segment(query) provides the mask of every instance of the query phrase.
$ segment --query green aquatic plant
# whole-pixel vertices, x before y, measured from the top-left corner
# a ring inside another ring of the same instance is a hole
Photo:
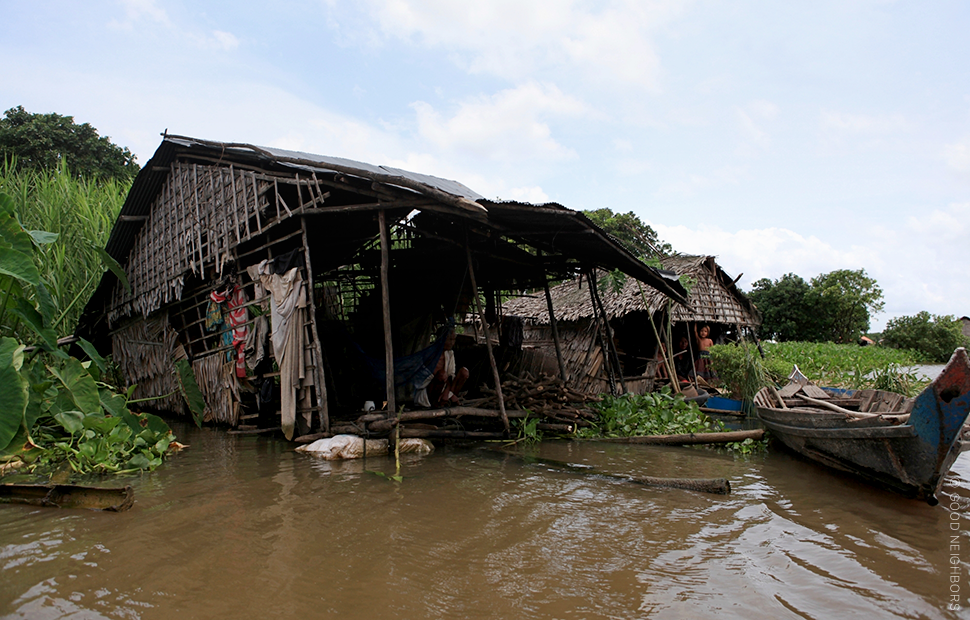
[[[510,421],[511,426],[516,435],[515,439],[510,442],[514,444],[522,443],[528,445],[537,443],[541,441],[543,437],[543,432],[537,427],[540,421],[539,417],[534,415],[530,410],[526,409],[526,417],[514,419]]]
[[[91,343],[82,339],[77,343],[89,359],[83,362],[59,349],[56,308],[51,304],[48,288],[35,260],[43,265],[44,253],[38,248],[56,241],[58,236],[41,231],[28,231],[18,221],[13,199],[0,192],[0,279],[4,292],[0,306],[0,326],[4,333],[23,336],[23,340],[9,336],[0,337],[0,460],[8,466],[18,461],[35,473],[51,473],[65,467],[78,474],[134,472],[156,468],[174,444],[175,437],[165,422],[151,414],[134,412],[129,408],[131,390],[124,392],[105,381],[108,365]],[[121,283],[128,285],[121,271]]]
[[[576,435],[582,438],[639,436],[644,435],[679,434],[721,431],[725,428],[720,421],[713,420],[702,413],[694,402],[685,401],[682,397],[672,395],[666,391],[638,395],[628,394],[616,397],[605,395],[602,401],[591,406],[598,416],[591,426],[579,429]]]
[[[597,415],[591,426],[578,429],[576,436],[585,439],[655,435],[669,435],[723,432],[727,430],[723,422],[711,418],[701,412],[696,403],[686,400],[680,395],[673,395],[666,386],[662,391],[639,395],[631,394],[615,397],[604,395],[603,400],[591,406]],[[741,442],[721,444],[721,448],[741,455],[745,455],[764,450],[767,442],[748,439]]]

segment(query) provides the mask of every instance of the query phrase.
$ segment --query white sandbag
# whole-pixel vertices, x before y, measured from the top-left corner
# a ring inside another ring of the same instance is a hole
[[[403,438],[399,440],[399,452],[402,454],[408,453],[423,454],[428,454],[434,451],[434,446],[429,440],[418,438]]]
[[[337,435],[330,438],[321,439],[307,445],[298,447],[296,451],[309,454],[313,456],[327,460],[352,459],[362,458],[364,454],[364,440],[360,437],[353,435]],[[400,453],[406,453],[427,454],[433,451],[433,446],[428,440],[413,438],[405,438],[400,441]],[[387,439],[366,440],[366,455],[371,456],[388,455],[389,444]]]

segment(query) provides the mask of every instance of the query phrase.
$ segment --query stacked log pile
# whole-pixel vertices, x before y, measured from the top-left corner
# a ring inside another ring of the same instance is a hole
[[[558,378],[540,372],[537,378],[526,371],[516,377],[503,380],[502,387],[506,408],[510,410],[527,410],[554,423],[575,424],[579,426],[588,426],[591,419],[595,419],[595,414],[589,410],[589,403],[601,401],[600,397],[587,394],[564,385]],[[499,408],[495,390],[482,385],[480,389],[487,396],[473,401],[466,401],[465,405],[493,409]]]
[[[485,397],[466,401],[461,405],[435,409],[404,411],[397,416],[386,412],[372,412],[361,415],[355,421],[334,424],[331,429],[332,434],[381,435],[390,432],[400,421],[402,437],[479,439],[500,438],[504,436],[495,390],[482,385],[481,390]],[[577,427],[588,426],[595,415],[588,407],[590,403],[600,401],[599,397],[588,395],[563,385],[559,379],[541,373],[537,379],[526,371],[517,376],[503,380],[502,385],[507,417],[513,419],[540,417],[539,429],[548,432],[573,433]],[[310,440],[314,436],[301,437],[298,441]]]

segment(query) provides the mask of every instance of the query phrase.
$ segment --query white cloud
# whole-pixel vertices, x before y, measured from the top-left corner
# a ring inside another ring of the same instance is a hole
[[[119,0],[124,10],[124,18],[120,20],[118,19],[113,19],[109,21],[109,27],[124,30],[131,30],[136,22],[147,20],[164,25],[170,25],[169,18],[165,10],[157,6],[156,0]]]
[[[536,186],[532,187],[522,187],[510,188],[507,195],[509,199],[517,201],[538,204],[542,204],[550,202],[548,195],[543,191],[541,187]]]
[[[579,0],[542,0],[527,2],[516,0],[497,0],[474,3],[443,0],[371,0],[370,11],[385,36],[430,48],[448,50],[455,62],[471,73],[485,73],[517,81],[552,70],[567,71],[604,84],[653,89],[659,88],[660,62],[650,38],[652,32],[680,13],[685,3],[661,0],[616,0],[594,6]]]
[[[923,310],[936,314],[970,315],[970,283],[965,274],[965,240],[970,228],[970,203],[961,203],[931,210],[926,216],[914,217],[894,225],[886,224],[875,226],[866,234],[853,237],[848,244],[803,235],[785,228],[750,229],[733,232],[714,226],[669,226],[651,223],[660,238],[682,252],[717,256],[718,263],[729,273],[742,276],[738,285],[748,291],[752,283],[761,278],[776,280],[787,273],[795,273],[806,280],[839,269],[863,269],[878,282],[884,293],[885,312],[872,317],[872,330],[880,331],[888,319],[900,316],[911,316]]]
[[[902,114],[886,114],[880,115],[852,114],[828,110],[823,110],[820,115],[820,125],[823,130],[832,132],[854,134],[890,134],[909,129],[909,123]]]
[[[239,46],[239,41],[232,33],[216,30],[211,33],[218,46],[227,51],[231,51],[235,49]]]
[[[740,154],[752,154],[752,146],[765,151],[770,147],[771,139],[765,126],[775,119],[778,114],[778,107],[774,103],[763,100],[756,100],[743,107],[736,108],[736,112],[740,126],[741,134],[745,142],[739,148]]]
[[[945,145],[943,155],[948,166],[953,169],[960,172],[970,172],[970,140],[958,143]]]
[[[493,160],[520,161],[528,159],[559,160],[575,158],[575,152],[556,141],[546,120],[550,117],[579,117],[587,111],[582,103],[565,95],[554,86],[535,83],[528,83],[513,89],[505,90],[491,96],[480,96],[461,103],[454,115],[446,119],[428,103],[417,101],[411,106],[416,111],[419,134],[438,149],[453,152],[463,152]]]

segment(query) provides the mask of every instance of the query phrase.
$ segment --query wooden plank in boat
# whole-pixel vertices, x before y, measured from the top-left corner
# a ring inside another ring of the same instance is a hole
[[[827,399],[832,398],[827,392],[820,388],[814,385],[810,384],[806,384],[805,386],[802,386],[802,390],[806,396],[809,396],[810,398],[823,399]]]
[[[802,389],[802,385],[798,383],[790,383],[778,391],[779,395],[784,398],[788,398],[792,397]]]

